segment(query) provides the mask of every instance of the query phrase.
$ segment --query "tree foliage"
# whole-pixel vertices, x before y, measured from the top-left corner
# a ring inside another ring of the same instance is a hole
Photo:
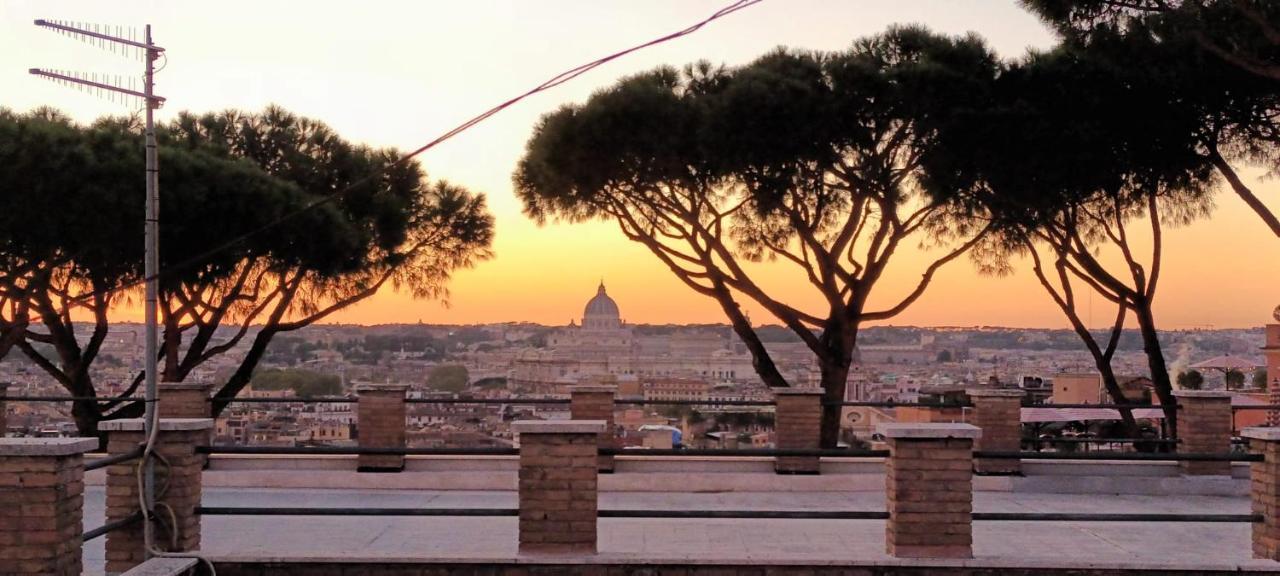
[[[304,397],[317,396],[335,396],[343,393],[340,376],[326,374],[304,369],[268,369],[257,371],[250,382],[254,390],[271,391],[291,390],[296,396]]]
[[[1156,392],[1167,407],[1175,404],[1153,310],[1161,273],[1164,231],[1208,214],[1214,169],[1198,149],[1199,114],[1168,89],[1170,70],[1157,66],[1141,67],[1130,63],[1159,60],[1145,45],[1114,36],[1108,44],[1099,39],[1089,46],[1067,43],[1049,52],[1031,54],[1001,77],[990,107],[957,134],[948,177],[959,179],[955,186],[977,186],[983,191],[976,196],[990,212],[995,232],[974,253],[985,272],[1006,273],[1015,257],[1026,257],[1041,284],[1093,356],[1108,391],[1117,404],[1127,402],[1110,365],[1130,314],[1137,322]],[[1096,293],[1116,306],[1112,329],[1101,339],[1086,327],[1079,314],[1080,291]],[[1148,254],[1137,252],[1146,242]]]
[[[321,123],[272,108],[258,114],[231,112],[201,116],[184,115],[161,129],[161,379],[182,382],[196,367],[250,339],[237,370],[216,392],[220,400],[230,399],[248,383],[273,336],[309,325],[371,295],[389,283],[420,297],[443,297],[451,271],[488,257],[493,225],[482,196],[446,183],[429,183],[415,162],[397,162],[398,152],[351,145]],[[50,111],[0,117],[0,193],[7,210],[0,240],[4,304],[3,327],[21,325],[17,346],[76,396],[95,396],[88,371],[106,334],[112,311],[130,298],[141,275],[142,245],[136,232],[141,226],[142,139],[135,121],[108,119],[89,127],[78,126]],[[78,403],[76,417],[83,433],[93,433],[98,419],[141,414],[141,405],[112,403]],[[74,310],[93,316],[91,333],[79,334],[71,319]],[[42,355],[36,343],[52,344],[57,357]],[[41,330],[30,329],[22,314],[40,322]],[[128,392],[142,383],[138,374]]]
[[[429,373],[425,383],[428,388],[436,391],[456,393],[464,391],[467,387],[470,379],[468,370],[465,366],[452,364],[434,366]]]
[[[627,238],[644,246],[689,288],[716,301],[753,357],[756,370],[767,386],[787,386],[741,306],[747,300],[767,310],[810,349],[820,364],[827,400],[841,400],[859,326],[865,321],[890,318],[907,308],[922,294],[937,270],[967,250],[983,232],[969,218],[973,204],[964,202],[967,190],[938,185],[928,167],[942,148],[942,128],[984,102],[1000,65],[977,37],[949,38],[908,26],[858,41],[848,51],[822,54],[780,49],[740,68],[721,68],[698,62],[679,71],[667,66],[623,80],[582,104],[563,107],[541,119],[513,178],[527,214],[539,220],[612,219]],[[872,291],[905,241],[939,249],[913,289],[883,309],[866,309]],[[775,261],[794,266],[795,277],[809,289],[809,300],[788,302],[759,284],[750,262]],[[839,409],[827,409],[823,425],[824,446],[836,443]]]
[[[1203,376],[1199,371],[1193,369],[1181,372],[1177,376],[1177,382],[1179,389],[1188,390],[1198,390],[1202,389],[1205,380]]]
[[[1140,58],[1121,63],[1130,72],[1141,75],[1156,70],[1163,71],[1163,84],[1170,96],[1199,114],[1198,151],[1215,166],[1230,187],[1279,238],[1280,217],[1259,198],[1239,172],[1240,165],[1259,165],[1272,172],[1280,162],[1280,137],[1275,120],[1280,111],[1276,82],[1280,80],[1280,3],[1262,0],[1023,0],[1031,8],[1062,32],[1067,42],[1090,46],[1114,44],[1116,37],[1147,48],[1156,58]]]

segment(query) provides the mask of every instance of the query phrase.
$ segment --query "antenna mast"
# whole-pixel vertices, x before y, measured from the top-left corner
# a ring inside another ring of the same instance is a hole
[[[145,25],[141,41],[122,35],[128,32],[120,27],[104,26],[38,19],[34,24],[90,43],[128,57],[140,57],[145,64],[142,92],[109,82],[105,75],[70,72],[54,72],[36,68],[29,69],[30,73],[60,83],[94,91],[101,96],[105,93],[114,101],[117,94],[127,98],[141,99],[145,105],[145,246],[144,265],[145,287],[145,401],[144,436],[150,443],[157,421],[158,333],[157,327],[159,248],[158,222],[159,218],[158,166],[153,112],[164,103],[165,99],[154,94],[155,62],[165,50],[153,43],[150,25]],[[154,500],[154,461],[145,458],[143,506],[149,508]],[[152,554],[150,543],[154,541],[152,524],[148,521],[144,526],[146,546],[145,555],[149,558]]]

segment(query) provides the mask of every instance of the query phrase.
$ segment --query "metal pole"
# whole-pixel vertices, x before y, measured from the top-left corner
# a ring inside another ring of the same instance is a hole
[[[148,24],[145,28],[145,41],[147,45],[144,91],[146,96],[145,154],[146,166],[145,245],[144,276],[145,274],[145,400],[144,437],[149,439],[157,422],[158,331],[157,326],[158,291],[158,164],[154,123],[154,68],[157,52],[152,47],[151,28]],[[143,506],[149,506],[154,500],[154,463],[150,458],[144,462],[144,485]],[[144,525],[144,538],[147,543],[154,541],[153,525],[149,522]],[[144,546],[146,559],[151,557],[151,550]]]

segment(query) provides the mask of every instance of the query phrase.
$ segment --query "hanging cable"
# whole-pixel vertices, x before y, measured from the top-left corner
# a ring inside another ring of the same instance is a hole
[[[194,256],[169,266],[156,274],[155,278],[192,266],[230,249],[244,241],[257,236],[301,215],[341,198],[358,187],[379,177],[383,172],[406,162],[484,121],[511,106],[531,96],[563,84],[607,63],[640,50],[692,34],[714,21],[759,3],[764,0],[738,0],[691,26],[578,66],[560,73],[526,92],[505,101],[472,118],[390,163],[332,193],[328,194],[259,227],[239,235]],[[97,296],[120,292],[139,286],[154,278],[143,277],[115,287],[82,294],[64,304],[63,311]]]

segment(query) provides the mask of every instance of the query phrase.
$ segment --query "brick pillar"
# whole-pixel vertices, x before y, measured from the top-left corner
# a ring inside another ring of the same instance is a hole
[[[210,393],[214,384],[210,383],[163,382],[158,384],[158,409],[160,418],[211,418],[211,413]]]
[[[1018,389],[971,389],[966,391],[973,405],[970,423],[981,429],[983,434],[974,441],[974,450],[985,451],[1019,451],[1021,447],[1021,403],[1025,393]],[[974,462],[974,472],[981,474],[1017,475],[1021,473],[1021,461],[1013,459],[991,459],[977,458]]]
[[[670,449],[674,448],[672,431],[667,429],[650,429],[645,431],[642,441],[642,445],[646,448],[653,449]]]
[[[0,438],[0,565],[0,575],[42,575],[79,576],[82,571],[83,495],[83,453],[94,449],[99,445],[96,438]]]
[[[934,423],[881,424],[877,430],[887,439],[891,455],[886,464],[887,505],[889,517],[886,523],[886,553],[899,558],[972,558],[972,450],[974,439],[981,437],[983,430],[968,424]]]
[[[1265,328],[1265,344],[1262,349],[1266,358],[1266,378],[1269,400],[1274,409],[1268,411],[1268,426],[1280,426],[1280,324],[1268,324]]]
[[[1173,393],[1179,404],[1178,430],[1180,439],[1177,451],[1191,453],[1227,453],[1231,451],[1232,416],[1230,393],[1225,391],[1175,390]],[[1181,465],[1184,475],[1230,475],[1231,463],[1226,461],[1181,461]]]
[[[816,449],[820,447],[821,422],[823,389],[818,388],[773,388],[776,405],[775,427],[776,433],[776,446],[780,449]],[[813,456],[803,457],[778,457],[775,461],[775,472],[782,474],[818,474],[820,470],[820,458]]]
[[[597,465],[598,437],[605,429],[604,421],[518,421],[513,424],[513,430],[519,434],[520,450],[519,489],[519,549],[521,553],[595,553],[597,549]]]
[[[1255,454],[1262,454],[1265,461],[1251,463],[1251,494],[1252,512],[1263,516],[1262,522],[1252,522],[1252,557],[1280,561],[1280,428],[1264,427],[1242,429],[1241,435],[1250,440],[1250,451]]]
[[[203,457],[195,452],[196,446],[204,443],[213,425],[213,419],[160,419],[154,450],[167,464],[157,461],[155,472],[157,491],[155,509],[159,511],[159,518],[153,517],[156,546],[163,551],[186,552],[199,550],[201,536],[200,518],[194,511],[201,501]],[[140,511],[136,472],[141,458],[107,467],[106,502],[107,522],[128,518]],[[110,574],[122,573],[145,561],[143,527],[140,522],[106,534],[106,571]],[[108,452],[113,455],[129,452],[144,442],[143,419],[126,419],[101,422],[98,429],[108,433]],[[175,526],[170,526],[169,508],[176,518],[177,546],[171,546]]]
[[[406,448],[406,424],[407,414],[405,401],[407,385],[380,384],[376,385],[361,385],[356,388],[358,401],[357,426],[358,445],[362,448]],[[403,454],[360,454],[358,458],[358,472],[399,472],[403,470],[405,460]]]
[[[617,448],[614,418],[614,400],[617,387],[609,385],[582,385],[570,387],[571,400],[570,404],[571,420],[597,420],[605,422],[605,429],[599,436],[599,448]],[[614,469],[614,455],[598,455],[598,472],[612,473]]]
[[[5,399],[7,395],[7,390],[10,383],[4,382],[0,382],[0,439],[5,436],[7,429],[7,408]]]

